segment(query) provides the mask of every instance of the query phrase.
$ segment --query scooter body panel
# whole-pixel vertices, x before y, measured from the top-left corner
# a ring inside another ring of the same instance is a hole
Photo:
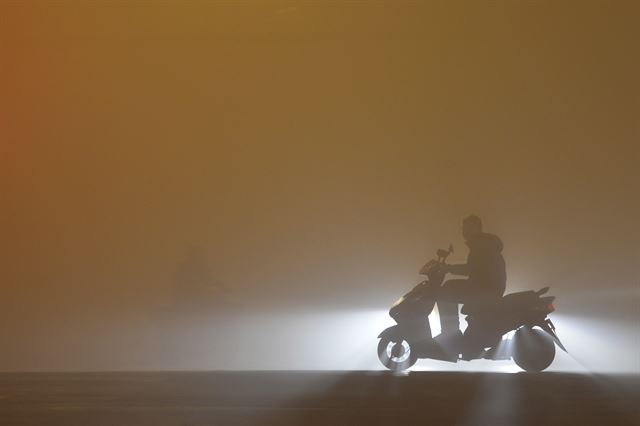
[[[508,360],[512,357],[510,340],[503,336],[523,326],[533,327],[538,326],[548,333],[562,350],[567,351],[555,333],[553,325],[546,315],[534,310],[527,310],[526,306],[531,305],[539,295],[532,291],[508,294],[492,308],[476,312],[463,308],[462,312],[470,314],[465,317],[469,325],[463,336],[461,341],[449,343],[445,340],[435,340],[432,335],[429,316],[434,308],[440,283],[425,281],[401,298],[390,310],[390,315],[396,320],[397,325],[386,330],[378,336],[382,338],[385,333],[393,333],[393,339],[409,341],[418,358],[452,362],[477,359]]]

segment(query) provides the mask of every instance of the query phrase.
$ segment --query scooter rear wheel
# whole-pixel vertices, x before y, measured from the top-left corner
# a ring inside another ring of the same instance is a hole
[[[414,365],[417,360],[417,357],[414,350],[412,352],[410,343],[405,339],[401,337],[383,336],[379,342],[378,347],[378,357],[382,364],[391,371],[399,372],[407,369]]]
[[[522,327],[516,331],[513,340],[513,358],[516,364],[524,370],[528,372],[540,372],[546,369],[553,362],[555,355],[555,345],[553,339],[545,331],[538,329],[533,329],[526,327]]]

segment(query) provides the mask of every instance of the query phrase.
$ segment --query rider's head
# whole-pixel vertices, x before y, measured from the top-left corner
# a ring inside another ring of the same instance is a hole
[[[470,215],[463,219],[463,223],[462,230],[464,239],[468,240],[474,236],[482,232],[482,223],[479,217],[474,215]]]

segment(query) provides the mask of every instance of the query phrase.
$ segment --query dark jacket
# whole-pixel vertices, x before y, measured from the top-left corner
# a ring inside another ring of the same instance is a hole
[[[467,275],[472,282],[481,287],[488,292],[503,294],[506,286],[506,272],[505,263],[502,253],[503,246],[502,242],[496,235],[485,233],[481,233],[467,241],[467,244],[470,249],[466,264],[462,265],[452,265],[451,272],[458,275]]]

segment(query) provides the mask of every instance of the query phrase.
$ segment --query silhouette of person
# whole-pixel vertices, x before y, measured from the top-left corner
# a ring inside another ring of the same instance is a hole
[[[455,279],[447,280],[442,287],[438,299],[438,306],[441,324],[442,336],[453,335],[460,335],[458,307],[458,303],[476,305],[488,303],[499,300],[504,293],[506,285],[506,276],[505,263],[502,253],[503,245],[501,240],[495,235],[483,232],[481,219],[474,215],[464,218],[462,226],[462,233],[469,250],[467,264],[446,265],[444,271],[456,275],[467,276],[469,279]]]

